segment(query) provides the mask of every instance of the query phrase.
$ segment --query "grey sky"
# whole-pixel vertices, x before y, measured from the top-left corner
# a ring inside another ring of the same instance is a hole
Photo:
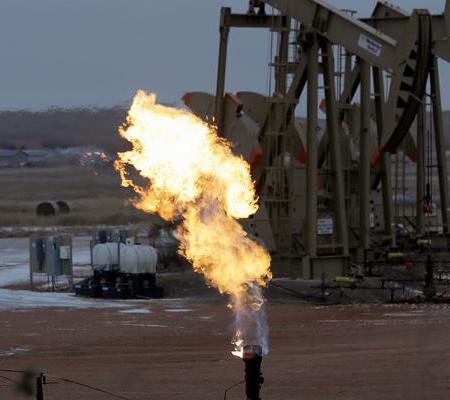
[[[163,101],[177,101],[186,90],[213,91],[215,83],[218,37],[218,18],[220,6],[227,5],[238,11],[246,11],[247,0],[9,0],[0,0],[0,109],[42,109],[52,106],[108,106],[128,101],[138,88],[155,91]],[[267,84],[269,45],[268,34],[246,30],[232,33],[230,45],[230,64],[227,87],[228,91],[247,90],[267,92]],[[361,16],[369,15],[376,0],[336,0],[330,1],[335,7],[356,9]],[[425,7],[439,14],[444,8],[445,0],[397,0],[397,4],[406,9]],[[443,86],[444,107],[450,110],[450,96]],[[444,65],[441,73],[446,84],[450,73],[450,66]]]

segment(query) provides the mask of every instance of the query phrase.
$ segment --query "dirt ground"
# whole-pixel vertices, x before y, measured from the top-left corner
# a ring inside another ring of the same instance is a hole
[[[60,309],[7,311],[0,313],[0,368],[16,369],[33,368],[51,375],[68,378],[108,390],[134,400],[223,399],[224,389],[243,379],[243,363],[231,355],[232,316],[221,300],[157,300],[151,301],[125,302],[129,308],[68,310]],[[268,305],[271,351],[262,363],[266,381],[262,390],[262,399],[343,400],[357,399],[372,400],[450,399],[450,371],[448,364],[450,357],[450,309],[443,305],[425,305],[417,306],[389,305],[315,306],[287,300],[271,300]],[[45,385],[45,399],[85,400],[111,398],[105,395],[66,383]],[[0,379],[0,396],[1,400],[22,399],[6,381]],[[228,399],[244,399],[244,390],[242,384],[229,392]],[[0,373],[13,379],[19,379],[15,374]],[[49,377],[48,382],[55,382],[55,378]]]

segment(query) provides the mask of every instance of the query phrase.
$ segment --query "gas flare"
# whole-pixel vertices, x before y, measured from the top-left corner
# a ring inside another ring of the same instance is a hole
[[[176,234],[180,242],[179,252],[190,261],[196,271],[202,273],[209,284],[217,288],[221,294],[229,294],[236,321],[235,353],[241,354],[243,343],[259,344],[267,353],[267,330],[262,289],[271,277],[269,254],[260,244],[250,238],[236,219],[249,217],[257,211],[257,198],[248,163],[240,157],[233,154],[230,143],[218,136],[216,130],[188,111],[168,107],[156,103],[156,95],[138,91],[127,116],[127,124],[119,129],[121,136],[133,145],[130,151],[119,153],[115,165],[120,174],[123,186],[133,188],[137,195],[132,201],[137,208],[149,213],[156,213],[166,220],[181,220]],[[138,183],[130,171],[130,166],[135,169],[145,183]]]

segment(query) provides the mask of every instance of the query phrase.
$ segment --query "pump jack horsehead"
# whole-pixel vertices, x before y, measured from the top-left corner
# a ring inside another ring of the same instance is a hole
[[[302,275],[306,278],[317,278],[324,274],[331,277],[347,271],[349,260],[364,262],[369,258],[374,238],[390,242],[394,247],[396,239],[389,155],[401,150],[418,165],[418,204],[423,204],[425,175],[423,163],[423,119],[427,86],[430,81],[439,182],[442,232],[446,238],[449,233],[447,170],[439,83],[438,58],[450,62],[450,0],[443,15],[431,15],[426,9],[415,10],[410,14],[381,2],[377,4],[371,17],[360,20],[320,0],[251,0],[247,14],[233,14],[230,8],[221,8],[220,43],[216,96],[197,92],[186,93],[183,98],[186,105],[199,116],[215,124],[220,134],[234,143],[234,150],[250,162],[259,193],[261,207],[254,220],[242,222],[250,233],[261,238],[272,252],[302,258]],[[272,62],[274,89],[270,96],[250,92],[226,93],[225,84],[228,38],[231,28],[269,29],[278,36],[276,54]],[[295,118],[295,110],[303,91],[307,97],[307,124],[299,124]],[[319,108],[326,113],[326,123],[321,132],[318,110],[319,75],[323,81],[324,99]],[[417,234],[423,233],[423,212],[417,206]],[[374,226],[372,211],[376,203],[380,203],[378,223]],[[386,76],[390,77],[387,95],[384,83]],[[333,264],[327,264],[324,258],[333,258]],[[275,12],[268,16],[268,5]],[[337,88],[337,74],[341,79]]]

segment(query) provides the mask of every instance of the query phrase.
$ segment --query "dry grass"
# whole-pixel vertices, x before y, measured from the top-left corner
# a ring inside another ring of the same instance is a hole
[[[49,226],[62,225],[66,226],[107,224],[120,225],[150,220],[148,216],[137,210],[130,204],[129,199],[133,194],[128,190],[121,187],[120,182],[114,170],[110,167],[95,171],[91,169],[79,166],[58,166],[58,167],[7,169],[0,170],[0,186],[3,190],[0,200],[0,226]],[[48,200],[65,200],[71,208],[70,214],[51,217],[37,217],[36,212],[36,207],[39,202]]]
[[[0,169],[0,185],[2,189],[0,197],[0,227],[45,226],[106,225],[124,225],[131,223],[155,221],[155,219],[135,209],[128,201],[134,194],[128,189],[122,188],[117,174],[111,165],[106,164],[100,169],[71,165],[51,167],[8,169]],[[72,209],[71,214],[52,217],[36,217],[36,207],[39,202],[47,200],[65,200]],[[406,176],[406,195],[415,196],[415,165],[408,164]],[[433,171],[435,175],[433,181],[434,200],[439,199],[436,171]],[[399,187],[399,193],[403,192],[400,178]],[[450,165],[450,154],[448,154],[448,165]]]

